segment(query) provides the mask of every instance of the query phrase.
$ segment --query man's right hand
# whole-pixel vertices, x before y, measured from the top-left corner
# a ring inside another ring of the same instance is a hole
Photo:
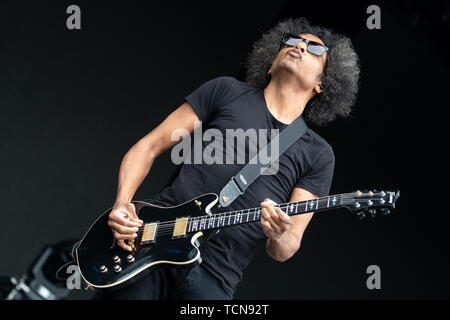
[[[113,233],[118,245],[123,249],[128,251],[132,251],[132,248],[126,244],[124,240],[128,240],[136,238],[137,234],[138,228],[143,225],[143,221],[138,218],[134,204],[130,203],[115,203],[109,215],[108,226],[112,229]]]

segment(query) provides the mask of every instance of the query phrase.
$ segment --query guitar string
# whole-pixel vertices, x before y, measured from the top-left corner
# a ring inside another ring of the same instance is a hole
[[[306,207],[306,206],[310,207],[310,204],[314,204],[311,208],[317,207],[324,204],[324,202],[327,202],[327,207],[331,198],[335,197],[330,195],[330,199],[319,198],[318,202],[315,198],[314,201],[310,200],[296,203],[296,202],[283,203],[275,205],[275,207],[283,207],[287,209],[292,206],[298,207],[301,206]],[[240,214],[247,214],[251,212],[255,213],[257,209],[261,211],[262,207],[257,207],[255,208],[243,209],[220,213],[216,213],[209,216],[205,216],[203,215],[195,217],[191,217],[190,219],[215,216],[218,217],[221,215],[227,215],[234,216],[233,213]],[[341,198],[340,196],[336,196],[338,199],[333,206],[338,205],[343,205],[344,203],[340,204],[341,200],[353,199],[353,197],[344,196]],[[173,224],[177,221],[173,220],[170,220],[159,223],[155,222],[158,224],[158,227],[162,227],[167,224]],[[378,199],[372,198],[367,200],[377,201],[382,199]],[[146,224],[147,225],[153,224],[151,222]],[[344,204],[350,204],[349,202]],[[144,226],[138,227],[143,228]]]
[[[188,233],[204,231],[216,229],[220,229],[222,227],[227,227],[242,224],[244,220],[245,222],[245,217],[242,217],[238,220],[234,220],[233,222],[229,222],[235,217],[231,216],[232,217],[226,217],[230,220],[227,223],[226,220],[218,221],[218,224],[214,223],[215,224],[210,224],[210,223],[206,221],[202,223],[199,225],[197,230],[195,230],[191,229]],[[171,228],[159,230],[159,228],[155,237],[169,235],[173,234],[173,227],[172,226]],[[258,220],[250,219],[252,220],[248,220],[244,223],[251,223],[258,222],[259,220],[259,214],[258,216]],[[142,241],[143,240],[139,238],[142,234],[135,238]],[[182,235],[185,235],[186,231],[185,233]]]
[[[225,219],[228,218],[228,226],[230,226],[231,219],[241,215],[239,220],[234,219],[234,223],[241,223],[245,216],[248,218],[251,214],[255,215],[257,209],[261,210],[263,207],[255,207],[257,208],[252,208],[232,211],[228,212],[214,214],[215,217],[212,220],[219,220],[218,227],[220,226],[220,221],[223,220],[222,227],[225,227]],[[301,206],[305,203],[305,209],[309,203],[316,203],[316,210],[319,210],[318,205],[326,201],[327,201],[327,208],[329,208],[329,200],[333,198],[340,198],[339,206],[344,205],[343,200],[351,199],[354,200],[354,196],[346,196],[350,194],[355,195],[355,193],[348,193],[344,194],[328,196],[301,202]],[[176,221],[172,220],[161,223],[158,227],[158,235],[167,235],[173,233],[173,228]],[[211,225],[211,220],[211,216],[204,216],[209,219],[203,223],[200,221],[203,216],[193,217],[200,222],[200,229],[208,224],[207,228],[201,230],[208,230]],[[293,202],[277,204],[274,207],[279,207],[285,210],[289,211],[289,207],[294,206]],[[141,226],[137,232],[137,236],[135,239],[141,240],[145,228],[145,226]],[[382,199],[371,198],[369,199],[361,199],[364,200],[370,200],[377,201]],[[298,211],[298,205],[300,202],[296,202],[296,208]],[[259,220],[247,221],[248,222],[255,222]],[[116,239],[114,237],[114,243],[116,243]],[[258,212],[258,217],[261,215]],[[349,202],[344,204],[350,204]],[[251,212],[253,209],[255,212]],[[213,223],[213,229],[215,224]]]
[[[249,209],[242,210],[238,210],[224,213],[219,213],[208,216],[204,215],[188,218],[192,221],[197,218],[200,223],[200,219],[209,219],[207,220],[216,219],[221,219],[239,217],[237,216],[245,217],[253,215],[262,215],[255,210]],[[158,228],[158,231],[162,231],[166,229],[172,229],[176,222],[175,220],[169,220],[171,221],[166,221],[162,223],[158,223],[154,226],[146,227],[149,228]],[[285,211],[289,211],[290,205],[278,205],[274,207],[279,207]],[[140,226],[137,232],[142,233],[145,226],[141,227]],[[320,203],[312,207],[308,205],[308,208],[312,208],[320,206],[324,202]],[[259,212],[262,208],[258,208]],[[145,224],[150,225],[151,223]],[[298,214],[302,212],[298,212]],[[317,210],[320,208],[315,209]],[[312,203],[314,202],[309,202]],[[298,206],[297,209],[298,211]]]
[[[215,218],[212,220],[219,220],[218,224],[213,223],[213,229],[219,229],[221,219],[223,222],[221,227],[233,226],[237,221],[240,225],[244,219],[244,216],[250,217],[252,214],[254,217],[256,212],[249,212],[253,209],[263,209],[260,207],[253,208],[233,211],[222,213],[214,214]],[[154,237],[164,236],[168,235],[173,234],[173,230],[176,220],[173,220],[165,222],[165,226],[157,226],[157,233]],[[192,218],[199,219],[200,225],[198,226],[201,230],[189,231],[192,232],[198,232],[206,230],[209,230],[209,226],[211,226],[210,220],[211,216],[200,216]],[[137,232],[137,237],[133,239],[142,242],[142,238],[145,226],[141,226]],[[292,203],[276,204],[275,207],[279,207],[282,209],[289,209]],[[234,220],[233,224],[230,223],[231,219],[240,215],[241,214],[240,220]],[[201,218],[209,218],[209,221],[204,221],[203,226],[204,230],[202,227]],[[337,204],[340,206],[353,203],[351,202],[341,203]],[[247,223],[251,223],[260,221],[259,220],[247,220]],[[341,201],[342,200],[346,199],[353,199],[353,197],[342,197]],[[377,201],[382,199],[371,198],[367,200]],[[117,239],[114,238],[113,244],[115,245],[117,243]],[[225,219],[228,218],[228,225],[225,225]],[[245,212],[240,213],[238,212],[243,211],[250,210],[246,214]],[[301,214],[302,212],[296,212],[294,215]],[[314,202],[320,202],[320,200],[326,200],[324,199],[320,199]],[[317,210],[324,209],[323,207],[319,209],[317,204]],[[257,217],[262,216],[258,212]],[[304,202],[306,208],[306,202]],[[305,211],[303,213],[309,213]],[[237,214],[231,214],[235,212]],[[313,212],[314,210],[309,211]],[[223,215],[223,217],[219,216]],[[225,215],[230,214],[227,216]]]
[[[253,215],[255,218],[255,214],[259,217],[262,213],[251,212],[251,210],[258,209],[262,209],[262,207],[253,208],[214,214],[215,218],[212,220],[219,220],[217,227],[218,229],[220,226],[220,221],[223,221],[222,227],[231,226],[235,224],[230,224],[231,219],[240,215],[241,215],[240,220],[235,219],[233,223],[241,223],[244,218]],[[164,222],[166,226],[159,226],[158,224],[156,237],[168,235],[173,234],[173,228],[175,224],[175,219],[170,221]],[[198,232],[209,229],[211,216],[200,216],[196,217],[193,217],[193,219],[199,219],[200,224],[199,226],[201,230],[196,230],[193,232]],[[293,203],[284,203],[275,205],[275,207],[280,207],[281,209],[289,211],[289,209]],[[135,239],[142,241],[141,237],[143,234],[145,226],[141,226],[137,232],[137,236]],[[338,205],[340,206],[353,203],[351,202],[344,203],[343,200],[354,199],[354,197],[342,196],[340,203]],[[322,200],[327,200],[328,205],[328,199],[323,198],[319,198],[313,202],[314,201],[308,202],[302,202],[302,206],[309,207],[309,203],[319,202]],[[208,228],[201,229],[201,218],[209,219],[209,221],[204,221],[203,226],[205,228],[208,224]],[[383,198],[372,198],[366,200],[378,201]],[[246,220],[250,223],[260,221],[259,220]],[[229,220],[228,225],[224,224],[227,217]],[[325,209],[323,208],[318,208],[320,205],[316,205],[316,210]],[[297,212],[293,215],[301,214],[303,212]],[[114,239],[114,243],[116,243],[117,239]],[[296,206],[297,211],[299,206]],[[248,211],[249,212],[240,212],[243,211]],[[213,225],[213,230],[214,228],[215,222]],[[304,213],[308,213],[306,210]],[[329,196],[332,198],[333,196]],[[309,212],[313,212],[313,210]]]
[[[214,216],[213,221],[213,228],[220,228],[220,221],[223,220],[222,227],[225,227],[225,219],[228,218],[228,226],[231,226],[230,222],[232,218],[237,217],[241,215],[240,220],[235,219],[234,223],[241,223],[245,215],[248,218],[252,213],[255,218],[256,209],[261,210],[263,207],[256,207],[254,208],[244,209],[227,212],[212,214],[213,215],[193,217],[189,219],[198,219],[200,229],[202,227],[201,218],[203,217],[209,220],[204,222],[204,226],[209,225],[206,229],[199,230],[197,231],[208,230],[211,225],[211,217]],[[327,200],[327,208],[329,208],[329,200],[335,198],[341,198],[337,206],[342,206],[347,204],[351,204],[353,202],[344,203],[344,200],[352,199],[354,201],[356,196],[355,191],[351,193],[345,193],[323,197],[306,201],[276,204],[275,207],[280,207],[281,209],[289,211],[289,208],[295,204],[297,210],[299,206],[305,205],[305,208],[309,206],[309,203],[313,203],[316,202],[316,210],[320,210],[318,206]],[[173,234],[173,229],[176,221],[174,219],[170,221],[166,221],[158,224],[158,236]],[[143,233],[147,224],[138,228],[140,229],[136,232],[137,236],[134,240],[142,241]],[[378,201],[382,199],[371,198],[369,199],[361,199],[361,201],[369,200]],[[219,220],[217,227],[214,227],[214,220]],[[113,244],[117,244],[117,239],[114,238]],[[259,220],[247,221],[248,223],[255,222]],[[301,212],[297,212],[296,215],[303,213]],[[261,215],[259,212],[258,217]],[[307,211],[303,212],[307,214]],[[313,212],[314,210],[309,211]],[[250,211],[254,210],[254,212]]]
[[[255,212],[243,212],[245,213],[231,214],[227,216],[220,217],[219,214],[212,220],[219,220],[219,223],[216,225],[215,223],[211,224],[210,216],[205,216],[208,220],[207,222],[206,219],[203,223],[200,221],[203,216],[196,217],[194,218],[198,218],[199,226],[200,230],[195,230],[194,232],[198,231],[209,230],[212,225],[212,229],[220,227],[220,223],[222,220],[222,227],[230,226],[236,224],[237,221],[240,224],[244,220],[252,215],[255,215]],[[166,235],[173,234],[173,228],[176,221],[171,221],[170,224],[157,229],[157,235]],[[138,231],[138,237],[143,234],[144,230],[142,226],[142,229]],[[277,206],[281,207],[285,207],[281,209],[289,209],[290,204],[286,206],[280,205]],[[256,220],[252,219],[252,220],[247,219],[247,223],[256,222],[260,220]],[[234,224],[230,223],[231,219],[239,217],[240,214],[240,219],[234,219],[233,223]],[[228,225],[225,225],[225,219],[229,218]],[[382,200],[380,199],[372,198],[373,201]],[[323,208],[317,208],[316,210],[325,209]],[[298,212],[295,214],[299,214],[302,212]],[[260,212],[257,216],[261,216]],[[248,208],[243,210],[249,210]],[[344,204],[349,204],[348,202]],[[237,211],[242,211],[241,209]],[[311,212],[315,210],[311,210]]]
[[[296,202],[292,202],[276,204],[275,207],[279,207],[288,205],[289,206],[292,204],[297,203],[303,205],[307,203],[313,203],[318,202],[320,203],[327,202],[331,199],[335,197],[345,199],[352,198],[354,197],[345,196],[343,195],[349,194],[353,194],[351,193],[345,193],[347,194],[329,196],[315,199],[313,199],[306,201]],[[253,208],[245,209],[230,211],[229,212],[217,213],[214,215],[222,215],[236,213],[244,211],[251,210],[262,209],[262,207],[255,207]],[[169,220],[171,221],[167,221],[157,224],[161,226],[168,223],[172,223],[171,224],[175,222],[175,220]],[[147,223],[150,224],[152,223]]]
[[[190,219],[198,219],[199,221],[202,219],[209,219],[207,220],[216,219],[232,218],[240,216],[244,216],[256,215],[256,210],[252,211],[252,209],[242,209],[244,210],[239,210],[205,216],[205,215],[189,218]],[[171,219],[170,221],[166,221],[161,223],[157,223],[158,230],[163,230],[166,228],[172,228],[176,221]],[[323,209],[325,208],[319,208],[319,206],[324,204],[324,201],[320,202],[321,201],[308,202],[316,204],[313,206],[306,205],[306,202],[303,204],[305,208],[307,207],[313,212],[316,206],[316,210]],[[291,203],[286,204],[282,204],[274,206],[279,207],[284,210],[288,212],[291,207]],[[137,232],[143,232],[145,226],[141,226]],[[372,201],[378,201],[382,199],[375,198],[371,198]],[[352,204],[350,203],[340,203],[337,205],[343,205]],[[342,200],[347,200],[346,198],[342,198]],[[255,209],[261,210],[261,207]],[[298,212],[295,214],[299,214],[303,212]],[[146,226],[150,225],[152,223],[148,223]],[[327,208],[331,208],[328,205],[327,203]],[[296,206],[297,211],[299,206]],[[337,204],[333,204],[334,207]],[[305,210],[304,213],[308,213]]]

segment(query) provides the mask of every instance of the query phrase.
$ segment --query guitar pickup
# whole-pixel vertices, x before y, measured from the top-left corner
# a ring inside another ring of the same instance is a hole
[[[186,232],[188,220],[188,217],[181,217],[183,218],[178,218],[176,219],[172,237],[175,238],[184,237],[186,236]]]
[[[145,224],[142,235],[141,244],[145,244],[154,242],[157,228],[158,223],[148,223],[150,224]]]

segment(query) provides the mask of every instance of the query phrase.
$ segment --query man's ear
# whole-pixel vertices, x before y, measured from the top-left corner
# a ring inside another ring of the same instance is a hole
[[[320,83],[319,83],[314,87],[314,91],[318,94],[322,93],[324,90],[324,88],[322,84]]]

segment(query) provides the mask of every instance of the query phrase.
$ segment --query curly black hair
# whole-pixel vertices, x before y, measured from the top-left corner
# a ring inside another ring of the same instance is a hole
[[[248,56],[246,64],[246,82],[257,88],[265,88],[270,81],[270,77],[267,73],[278,54],[281,38],[284,33],[311,34],[321,39],[329,49],[325,70],[322,76],[322,83],[324,91],[310,100],[302,114],[306,121],[319,126],[323,126],[334,120],[338,116],[344,118],[348,117],[356,100],[359,84],[359,76],[360,72],[359,59],[349,38],[320,26],[311,26],[307,18],[288,18],[272,28],[253,44],[253,48]]]

